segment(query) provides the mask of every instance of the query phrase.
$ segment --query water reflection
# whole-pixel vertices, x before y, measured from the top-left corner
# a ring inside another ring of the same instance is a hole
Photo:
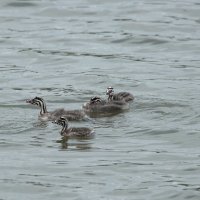
[[[60,147],[62,150],[67,149],[73,150],[71,149],[80,150],[88,150],[92,148],[91,142],[88,141],[88,138],[87,140],[85,139],[77,139],[76,142],[70,142],[68,138],[66,137],[62,137],[61,139],[57,140],[56,139],[56,143],[60,143],[61,145]]]

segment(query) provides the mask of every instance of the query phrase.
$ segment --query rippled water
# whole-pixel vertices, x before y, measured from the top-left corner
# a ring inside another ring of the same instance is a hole
[[[0,171],[0,200],[27,199],[75,199],[113,199],[117,200],[148,199],[199,199],[200,193],[200,135],[199,115],[200,71],[200,5],[199,0],[168,1],[160,0],[101,0],[79,0],[75,1],[57,0],[1,0],[0,5],[0,21],[1,25],[0,38],[1,51],[0,56]],[[115,91],[128,91],[134,94],[135,100],[129,111],[110,117],[97,118],[88,122],[71,123],[75,126],[84,126],[94,128],[97,136],[91,140],[78,141],[73,139],[67,143],[60,143],[60,127],[50,123],[42,124],[37,120],[38,109],[25,103],[25,99],[37,96],[43,97],[46,101],[49,110],[63,107],[67,109],[78,108],[91,97],[95,95],[105,97],[106,86],[114,86]]]

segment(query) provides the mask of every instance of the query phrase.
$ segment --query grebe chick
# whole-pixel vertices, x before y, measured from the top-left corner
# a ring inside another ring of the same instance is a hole
[[[91,114],[112,114],[122,112],[124,110],[129,108],[129,105],[124,101],[109,101],[103,100],[99,97],[94,97],[90,99],[90,102],[86,103],[82,106],[85,112],[90,115]]]
[[[43,121],[51,121],[56,119],[61,116],[65,116],[69,121],[76,121],[81,120],[85,118],[85,113],[83,111],[79,110],[71,110],[67,111],[63,109],[56,109],[55,111],[49,112],[47,110],[46,105],[43,99],[39,97],[35,97],[35,98],[28,100],[26,100],[26,102],[31,104],[39,106],[41,110],[40,109],[39,119]]]
[[[114,94],[114,90],[113,87],[108,87],[106,93],[107,96],[108,94],[108,101],[119,101],[124,100],[126,102],[130,102],[134,100],[134,96],[128,92],[121,92]]]
[[[65,117],[61,117],[52,122],[62,126],[62,129],[60,133],[61,135],[67,138],[83,138],[81,139],[85,138],[89,138],[93,137],[95,133],[92,129],[84,127],[74,127],[68,128],[68,121]]]

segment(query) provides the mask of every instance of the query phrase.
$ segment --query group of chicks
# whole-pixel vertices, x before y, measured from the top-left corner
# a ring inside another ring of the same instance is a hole
[[[128,109],[129,107],[130,102],[134,101],[134,96],[128,92],[120,92],[115,94],[114,91],[113,87],[108,87],[106,93],[107,96],[108,94],[108,99],[104,100],[97,96],[90,99],[90,101],[82,105],[83,110],[72,110],[56,109],[55,111],[49,112],[47,110],[46,105],[43,99],[39,97],[36,97],[32,99],[26,100],[26,102],[35,105],[36,105],[41,108],[40,109],[39,119],[43,121],[51,121],[54,123],[62,126],[62,129],[60,133],[62,136],[68,139],[71,138],[88,138],[93,137],[95,133],[92,129],[84,127],[70,127],[69,129],[68,122],[69,121],[77,121],[81,120],[88,119],[88,116],[92,117],[93,116],[98,117],[96,116],[101,116],[105,114],[110,114],[122,112],[124,109]]]

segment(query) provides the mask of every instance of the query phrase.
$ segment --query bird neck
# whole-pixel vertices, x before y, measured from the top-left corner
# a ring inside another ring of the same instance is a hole
[[[62,135],[67,132],[68,128],[68,123],[66,122],[64,122],[62,126],[61,135]]]
[[[110,93],[109,93],[108,97],[108,101],[112,101],[113,99],[114,93],[112,92]]]
[[[40,109],[41,107],[40,114],[42,115],[48,112],[47,111],[47,110],[45,102],[41,101],[40,104]]]

